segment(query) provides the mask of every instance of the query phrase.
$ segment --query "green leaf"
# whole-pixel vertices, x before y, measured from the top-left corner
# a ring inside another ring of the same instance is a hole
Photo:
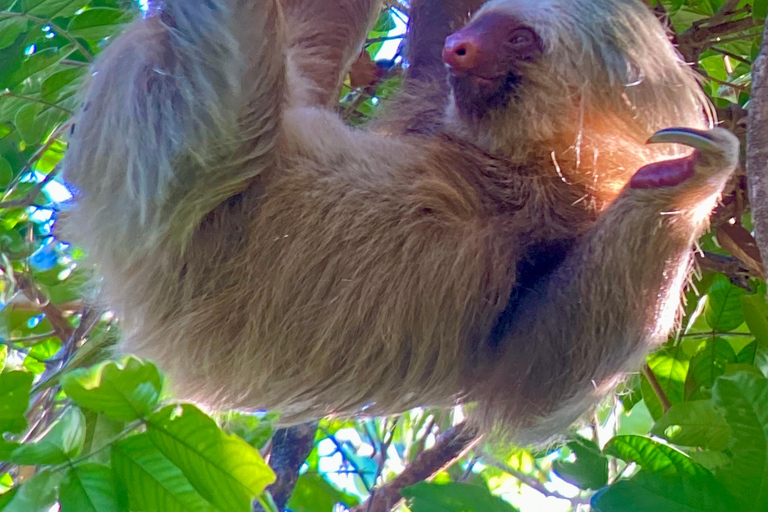
[[[52,74],[45,79],[41,85],[41,95],[44,100],[54,102],[61,96],[69,90],[75,90],[80,85],[81,79],[87,72],[87,68],[81,67],[74,67],[76,68],[62,70]]]
[[[742,296],[742,304],[745,320],[749,328],[750,332],[757,340],[760,345],[768,348],[768,305],[764,296],[760,294],[753,294]]]
[[[733,500],[713,479],[701,476],[680,475],[668,476],[645,471],[641,471],[631,479],[620,481],[594,496],[591,503],[595,512],[737,512]]]
[[[602,453],[597,445],[593,442],[581,437],[567,444],[576,458],[576,462],[557,461],[553,462],[553,469],[560,478],[582,489],[599,489],[606,485],[608,480],[608,460]]]
[[[768,379],[747,371],[718,378],[713,390],[713,397],[716,405],[724,410],[725,418],[733,432],[732,441],[729,447],[733,457],[733,464],[717,472],[719,478],[734,495],[740,500],[745,511],[761,511],[768,510]]]
[[[485,487],[462,483],[439,484],[424,482],[403,489],[401,493],[409,502],[409,507],[412,512],[516,512],[517,509],[502,499],[494,495]]]
[[[22,432],[27,426],[27,422],[24,415],[29,404],[30,392],[34,377],[31,373],[16,371],[4,372],[0,374],[0,434],[5,432],[16,433]]]
[[[18,37],[20,35],[28,30],[29,24],[29,20],[22,18],[15,17],[10,19],[0,20],[0,49],[4,49],[13,45]]]
[[[49,18],[60,17],[68,17],[74,15],[76,11],[85,6],[89,2],[86,0],[22,0],[21,4],[23,10],[29,14],[39,17],[45,17]]]
[[[14,175],[12,165],[4,158],[0,157],[0,189],[5,190],[10,183],[13,179]]]
[[[91,273],[80,267],[76,267],[68,277],[64,281],[60,281],[56,284],[46,288],[48,298],[52,304],[63,304],[74,301],[83,296],[84,290],[91,281],[92,277]]]
[[[693,397],[700,388],[710,389],[713,386],[716,379],[724,373],[727,365],[735,362],[737,356],[729,342],[722,338],[717,337],[708,340],[705,346],[693,357],[689,374],[691,381],[689,385],[693,388]]]
[[[59,62],[70,55],[76,48],[71,44],[61,48],[48,48],[38,51],[26,59],[19,68],[7,77],[7,82],[0,77],[0,83],[9,88],[13,88],[31,76]]]
[[[162,386],[162,379],[157,369],[153,364],[141,361],[133,357],[126,357],[118,363],[106,362],[89,369],[76,370],[62,377],[62,388],[70,397],[85,408],[104,413],[112,419],[130,421],[147,416],[158,403]]]
[[[710,474],[705,468],[696,463],[685,454],[671,447],[642,436],[627,435],[613,437],[606,445],[603,450],[605,454],[614,456],[623,460],[628,463],[632,462],[649,471],[665,475],[686,475],[697,476]]]
[[[752,6],[752,14],[753,18],[757,21],[764,21],[768,16],[768,0],[754,0]]]
[[[359,504],[359,499],[337,489],[332,485],[321,475],[315,472],[308,472],[301,475],[298,480],[294,491],[287,505],[287,509],[293,512],[335,512],[335,505],[339,503],[343,504],[347,508],[351,508]]]
[[[50,465],[61,464],[81,454],[84,445],[86,429],[84,414],[76,407],[70,407],[54,424],[40,441],[23,444],[13,452],[10,460],[21,465]]]
[[[650,355],[647,359],[648,365],[653,372],[667,397],[672,404],[679,403],[683,401],[685,397],[685,383],[689,365],[689,358],[684,351],[682,345],[679,345],[671,347],[665,348]]]
[[[276,419],[274,413],[261,418],[249,413],[234,411],[229,411],[226,416],[222,428],[228,432],[239,436],[250,445],[258,449],[263,448],[271,438],[274,432],[274,426],[272,422]]]
[[[127,491],[132,510],[140,510],[144,512],[212,512],[216,509],[203,499],[186,478],[178,467],[165,457],[152,442],[145,433],[113,444],[111,452],[112,467]]]
[[[15,494],[13,498],[3,510],[3,512],[49,512],[56,499],[56,488],[62,477],[58,473],[48,470],[43,470],[34,475],[29,481],[23,484]]]
[[[152,415],[147,426],[147,434],[163,455],[179,467],[195,488],[204,498],[221,510],[229,512],[249,511],[253,499],[261,494],[275,478],[274,473],[263,460],[259,452],[237,436],[227,434],[217,426],[215,422],[192,405],[185,404],[180,406],[169,406]]]
[[[708,294],[708,300],[705,311],[706,320],[709,326],[718,331],[725,332],[733,330],[744,322],[744,318],[741,299],[745,292],[744,290],[730,283],[727,277],[720,275],[715,278]]]
[[[99,40],[113,35],[120,31],[123,25],[131,21],[133,17],[131,14],[121,9],[117,9],[102,7],[86,10],[74,17],[70,22],[68,28],[69,33],[74,36],[89,40]]]
[[[392,17],[392,12],[388,9],[383,11],[382,11],[373,29],[374,32],[381,32],[385,33],[390,31],[396,28],[396,24]]]
[[[700,447],[715,450],[724,449],[730,441],[731,429],[720,412],[716,409],[713,400],[696,400],[672,405],[662,418],[655,423],[651,431],[653,435],[664,438],[673,443],[681,446]]]
[[[60,487],[59,499],[62,512],[122,512],[128,510],[125,493],[119,491],[115,480],[116,476],[111,468],[98,464],[89,463],[69,468]]]

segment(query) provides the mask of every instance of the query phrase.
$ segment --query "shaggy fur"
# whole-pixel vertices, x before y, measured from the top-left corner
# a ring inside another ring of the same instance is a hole
[[[415,406],[477,401],[476,418],[485,428],[500,425],[520,442],[541,441],[561,432],[670,331],[694,242],[705,228],[707,215],[735,163],[737,144],[726,132],[712,132],[723,150],[699,155],[695,177],[673,188],[645,190],[625,189],[628,178],[645,163],[674,155],[680,148],[643,145],[650,133],[669,126],[708,127],[707,103],[690,70],[681,63],[656,20],[638,0],[491,0],[474,17],[496,12],[512,14],[532,27],[544,42],[544,56],[527,67],[506,106],[468,115],[444,87],[445,71],[438,59],[444,36],[477,2],[455,2],[442,11],[433,0],[415,1],[410,54],[434,55],[409,68],[403,95],[381,121],[366,131],[350,129],[327,108],[328,98],[304,94],[337,86],[338,74],[368,25],[367,15],[353,15],[358,33],[303,54],[301,41],[290,47],[280,6],[273,0],[166,0],[167,14],[138,21],[100,56],[66,158],[67,179],[78,187],[77,205],[65,227],[69,239],[85,247],[104,275],[104,295],[124,322],[123,349],[159,361],[181,396],[216,406],[279,409],[288,421],[331,414],[396,413]],[[323,55],[327,45],[332,80],[301,61]],[[359,0],[359,13],[375,13],[376,0]]]

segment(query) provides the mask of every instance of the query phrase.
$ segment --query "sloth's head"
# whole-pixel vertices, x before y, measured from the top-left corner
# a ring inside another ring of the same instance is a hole
[[[692,71],[688,68],[671,44],[662,26],[640,0],[490,0],[473,17],[468,24],[446,39],[443,54],[453,92],[448,114],[481,138],[486,134],[494,134],[494,140],[487,142],[497,150],[513,144],[530,148],[537,145],[552,151],[559,150],[554,145],[583,144],[591,138],[605,140],[604,134],[626,133],[628,138],[641,144],[656,130],[671,126],[707,127],[711,122],[711,108]]]

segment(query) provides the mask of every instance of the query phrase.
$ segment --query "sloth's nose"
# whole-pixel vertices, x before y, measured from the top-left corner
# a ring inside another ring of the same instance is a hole
[[[470,71],[476,69],[482,60],[482,52],[480,43],[474,39],[471,35],[457,33],[447,37],[445,43],[442,54],[443,61],[455,71]]]

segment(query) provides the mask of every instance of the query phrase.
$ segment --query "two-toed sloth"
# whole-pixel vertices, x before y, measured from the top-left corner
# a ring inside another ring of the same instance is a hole
[[[644,355],[673,328],[695,241],[737,161],[738,143],[728,132],[710,128],[709,106],[692,72],[681,62],[659,23],[639,0],[490,0],[461,27],[476,0],[413,0],[404,91],[367,130],[348,128],[330,107],[345,67],[359,50],[379,0],[165,0],[163,10],[136,22],[99,57],[66,155],[66,177],[79,191],[65,228],[68,239],[83,246],[104,275],[104,295],[124,323],[124,349],[160,362],[182,396],[218,406],[277,409],[290,421],[336,413],[395,413],[416,406],[477,402],[473,417],[484,428],[500,426],[520,442],[543,441],[561,432],[610,389],[624,371],[638,368]],[[645,143],[656,130],[680,126],[699,130],[666,130]]]

